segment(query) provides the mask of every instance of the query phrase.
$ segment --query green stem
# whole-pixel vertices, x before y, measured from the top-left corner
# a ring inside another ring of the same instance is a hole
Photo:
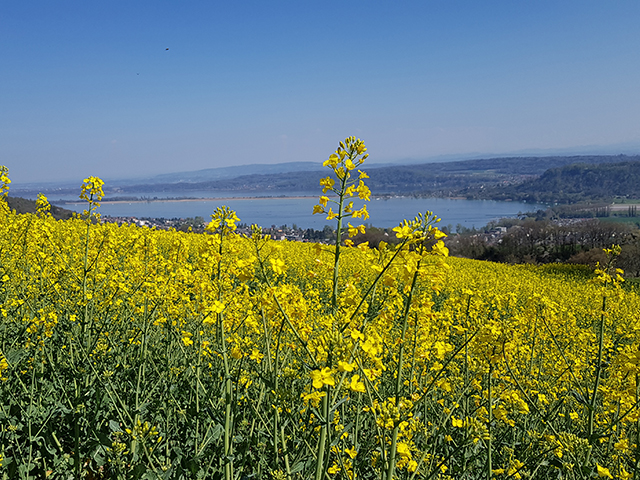
[[[287,478],[290,480],[291,478],[291,471],[288,452],[285,435],[284,429],[284,425],[280,427],[281,436],[281,440],[283,448],[284,459],[285,463],[285,467],[287,475]]]
[[[402,332],[400,342],[400,349],[398,359],[398,365],[396,374],[395,397],[395,407],[400,413],[400,405],[399,407],[403,384],[403,370],[405,343],[405,339],[408,326],[408,321],[413,295],[420,270],[421,260],[417,262],[416,269],[413,276],[410,290],[406,302],[402,319]],[[386,480],[393,480],[395,469],[397,444],[397,440],[400,426],[399,420],[393,430],[390,450],[389,455],[389,461],[387,467],[387,475]]]
[[[229,362],[224,325],[224,320],[223,313],[218,313],[219,338],[223,359],[225,379],[224,397],[225,411],[224,446],[224,450],[225,480],[232,480],[234,475],[234,468],[232,456],[232,439],[233,417],[232,405],[233,397],[233,388]],[[221,279],[222,269],[222,260],[224,252],[223,248],[225,237],[228,233],[224,217],[220,231],[219,258],[217,266],[216,276],[218,291],[218,300],[222,301],[223,296]]]
[[[636,421],[636,440],[635,463],[633,471],[633,480],[638,480],[640,477],[637,472],[640,472],[640,415]],[[640,375],[636,374],[636,404],[640,403]]]
[[[29,447],[28,468],[26,472],[27,474],[27,478],[29,477],[28,473],[30,470],[33,457],[33,447],[34,439],[32,433],[32,422],[34,406],[33,404],[35,395],[35,366],[32,366],[31,385],[30,399],[30,404],[27,411],[28,413],[28,425],[29,443]]]
[[[493,400],[492,395],[492,382],[493,364],[489,363],[488,384],[488,439],[487,444],[488,448],[487,471],[487,480],[491,480],[492,476],[492,431],[493,413],[492,404]]]
[[[597,397],[601,379],[604,336],[605,310],[606,308],[606,295],[603,295],[602,308],[598,334],[599,338],[598,351],[598,356],[596,368],[596,376],[594,388],[590,401],[589,410],[589,422],[588,427],[589,443],[593,445],[594,430],[595,408]]]
[[[640,469],[640,415],[636,421],[636,437],[635,460],[634,473],[633,480],[638,480],[638,473]],[[640,403],[640,375],[636,374],[635,379],[636,385],[635,396],[636,404]]]
[[[200,422],[200,384],[201,370],[202,348],[202,341],[200,333],[200,328],[198,328],[197,331],[198,359],[197,361],[196,372],[195,399],[196,401],[196,423],[195,434],[194,447],[196,458],[198,455],[199,432]]]
[[[83,294],[84,312],[81,326],[82,340],[84,342],[86,335],[86,324],[88,320],[88,302],[86,297],[87,293],[88,258],[89,246],[90,227],[91,225],[89,220],[87,224],[85,243],[85,248],[83,262],[83,273],[82,284]],[[85,341],[85,345],[87,344]]]
[[[91,215],[93,208],[92,201],[93,195],[92,193],[89,202],[89,216],[87,223],[83,261],[83,272],[82,283],[84,311],[82,317],[80,345],[83,347],[90,344],[87,340],[86,330],[89,317],[88,309],[87,292],[88,261],[89,251],[89,245],[91,221]],[[80,412],[78,412],[79,404],[81,402],[82,394],[76,384],[76,412],[74,412],[74,459],[75,475],[77,479],[81,479],[80,450]]]
[[[224,329],[224,319],[221,312],[218,317],[220,331],[221,347],[223,356],[225,379],[225,391],[224,395],[225,411],[224,447],[225,455],[225,480],[233,480],[233,467],[232,450],[231,433],[233,421],[232,406],[232,382]]]
[[[314,480],[322,480],[325,470],[324,465],[324,460],[328,428],[327,428],[329,409],[329,393],[327,390],[323,400],[322,407],[323,415],[325,416],[321,431],[318,447],[316,468]],[[328,386],[324,388],[328,390]]]
[[[347,181],[347,172],[341,180],[341,188],[339,193],[338,220],[336,234],[336,241],[334,257],[333,284],[331,304],[334,310],[337,308],[338,285],[339,263],[341,247],[343,212],[344,198]]]
[[[467,301],[464,335],[464,340],[465,344],[464,349],[464,385],[465,389],[469,387],[470,383],[469,368],[468,336],[469,320],[470,310],[471,296],[470,294]],[[464,396],[463,406],[464,416],[463,421],[466,422],[469,415],[469,396]],[[467,468],[467,457],[466,453],[463,457],[463,472],[466,472]],[[467,449],[465,445],[465,452]]]

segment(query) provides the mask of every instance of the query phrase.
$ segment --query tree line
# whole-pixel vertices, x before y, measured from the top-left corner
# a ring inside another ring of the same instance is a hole
[[[547,170],[538,178],[526,181],[516,185],[498,185],[485,188],[470,187],[464,192],[468,198],[479,199],[506,200],[524,201],[532,203],[553,203],[570,204],[591,201],[608,201],[614,198],[640,198],[640,162],[626,162],[607,164],[574,164]]]
[[[445,242],[452,255],[476,259],[507,263],[550,263],[559,262],[585,264],[594,267],[596,262],[604,260],[603,248],[608,248],[615,244],[621,245],[622,251],[617,264],[626,271],[627,275],[635,277],[640,276],[640,231],[632,225],[601,221],[595,218],[574,221],[527,218],[525,219],[506,219],[497,224],[491,225],[482,231],[468,231],[449,235]]]

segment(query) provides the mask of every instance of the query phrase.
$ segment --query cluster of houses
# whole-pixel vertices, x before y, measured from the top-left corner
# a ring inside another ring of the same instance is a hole
[[[198,233],[204,232],[206,225],[205,219],[201,217],[189,218],[145,218],[110,216],[103,216],[101,221],[120,224],[133,224],[142,227],[155,228],[159,230],[171,230],[192,231]],[[302,229],[295,226],[291,227],[285,225],[279,226],[273,225],[270,227],[263,227],[263,234],[268,235],[274,240],[282,240],[304,242],[310,242],[329,243],[333,234],[333,230],[327,230],[326,226],[324,230],[317,231],[312,229]],[[236,231],[240,234],[251,235],[251,226],[244,224],[240,224]]]

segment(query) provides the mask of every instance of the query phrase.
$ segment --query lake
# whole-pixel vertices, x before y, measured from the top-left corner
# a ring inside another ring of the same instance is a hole
[[[326,221],[326,215],[312,215],[313,206],[318,203],[318,197],[266,197],[254,198],[240,197],[237,193],[222,199],[205,199],[173,200],[103,203],[99,210],[102,216],[166,218],[183,218],[201,216],[207,220],[216,207],[225,205],[236,211],[242,223],[250,224],[255,223],[265,227],[297,224],[298,227],[320,229],[327,225],[335,226],[335,221]],[[403,219],[413,219],[418,212],[431,211],[441,218],[441,225],[454,227],[460,224],[468,228],[474,227],[479,228],[493,220],[505,217],[513,217],[520,213],[546,208],[545,206],[515,202],[506,202],[437,198],[392,197],[394,198],[374,198],[367,204],[370,217],[366,222],[376,227],[384,228],[397,226]],[[64,208],[80,212],[86,207],[82,204],[62,204]],[[355,209],[361,207],[356,197]],[[153,198],[156,194],[146,194],[146,198]],[[168,196],[164,193],[159,198]]]

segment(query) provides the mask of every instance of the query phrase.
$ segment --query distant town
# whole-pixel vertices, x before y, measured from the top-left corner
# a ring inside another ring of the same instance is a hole
[[[206,223],[205,219],[199,216],[194,218],[146,218],[111,216],[101,216],[103,222],[120,224],[133,224],[142,227],[155,228],[161,230],[175,230],[187,232],[202,233],[205,231]],[[300,228],[294,224],[291,226],[283,225],[279,226],[263,227],[263,234],[268,235],[274,240],[284,240],[302,242],[331,243],[335,243],[335,237],[334,230],[327,225],[323,230],[305,229]],[[251,235],[251,226],[243,223],[238,225],[236,232],[240,234]]]

